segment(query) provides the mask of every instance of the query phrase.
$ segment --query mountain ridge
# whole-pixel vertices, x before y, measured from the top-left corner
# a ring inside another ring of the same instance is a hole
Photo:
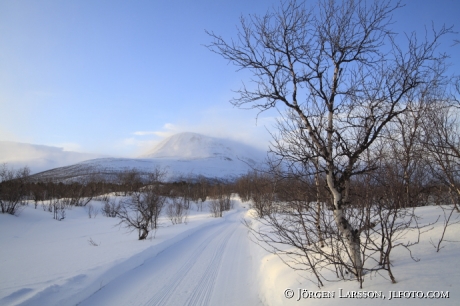
[[[252,169],[260,166],[263,160],[263,152],[250,146],[234,141],[206,136],[201,134],[187,132],[174,135],[165,139],[146,153],[136,158],[102,158],[86,160],[75,164],[49,170],[35,175],[36,179],[45,179],[70,180],[80,177],[84,177],[92,173],[101,173],[109,177],[115,177],[118,172],[134,169],[142,173],[152,172],[157,166],[167,171],[166,181],[175,181],[185,178],[203,177],[215,179],[232,180],[246,173]]]

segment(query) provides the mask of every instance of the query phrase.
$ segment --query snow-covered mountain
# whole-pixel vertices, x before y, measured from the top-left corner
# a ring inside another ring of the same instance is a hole
[[[35,173],[58,167],[61,167],[87,160],[102,157],[102,155],[64,151],[63,148],[50,146],[4,141],[0,141],[0,164],[7,163],[8,166],[15,168],[21,168],[27,166],[31,169],[31,173]]]
[[[89,160],[72,165],[43,172],[36,177],[47,178],[70,179],[87,175],[92,172],[98,172],[109,178],[114,176],[119,172],[133,168],[142,173],[147,173],[158,167],[167,170],[167,180],[179,180],[183,178],[203,176],[208,178],[227,179],[232,179],[246,173],[253,168],[260,166],[265,157],[265,153],[247,145],[234,141],[206,136],[194,133],[180,133],[167,138],[159,144],[138,158],[102,158]]]
[[[151,150],[145,154],[140,156],[140,158],[159,159],[191,160],[204,159],[216,159],[229,161],[241,159],[251,164],[255,163],[263,157],[263,153],[251,147],[238,142],[224,139],[215,138],[195,133],[186,132],[174,135],[167,138]]]

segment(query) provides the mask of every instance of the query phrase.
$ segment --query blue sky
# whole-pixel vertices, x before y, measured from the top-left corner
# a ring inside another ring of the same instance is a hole
[[[129,1],[24,1],[2,0],[0,4],[0,140],[59,146],[69,150],[120,156],[135,156],[145,151],[164,137],[177,132],[189,131],[238,140],[264,148],[270,138],[266,130],[272,128],[274,112],[262,114],[256,124],[256,111],[236,109],[228,102],[248,74],[244,72],[236,72],[236,68],[203,46],[211,41],[204,30],[209,30],[228,38],[235,37],[240,15],[262,14],[271,6],[280,3],[274,0],[226,1],[211,0]],[[438,29],[442,24],[453,25],[460,32],[460,0],[425,1],[406,1],[406,6],[395,13],[393,29],[397,32],[422,31],[424,25],[431,26],[432,21]],[[460,45],[451,47],[453,40],[460,37],[451,35],[442,41],[444,50],[452,55],[452,74],[460,68]]]

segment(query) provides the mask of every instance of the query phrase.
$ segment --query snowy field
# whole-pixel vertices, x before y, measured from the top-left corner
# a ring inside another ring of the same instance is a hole
[[[249,240],[247,228],[240,221],[250,216],[249,203],[241,203],[238,198],[233,198],[235,209],[225,213],[223,218],[212,218],[204,205],[201,213],[193,203],[186,224],[173,225],[166,217],[161,217],[161,226],[152,238],[138,242],[136,232],[128,232],[125,228],[116,226],[118,219],[103,217],[100,212],[96,218],[89,218],[85,208],[75,207],[68,211],[65,219],[61,221],[52,220],[52,214],[39,207],[35,210],[33,205],[26,206],[18,217],[4,214],[0,214],[0,305],[280,305],[407,305],[460,305],[460,243],[444,242],[444,247],[438,254],[428,240],[438,241],[443,229],[442,222],[438,222],[434,229],[424,234],[421,243],[413,248],[413,253],[420,261],[414,262],[405,249],[395,249],[393,257],[393,272],[398,282],[392,285],[385,273],[366,275],[363,291],[381,292],[386,298],[362,299],[340,297],[360,288],[356,281],[340,281],[326,282],[325,287],[318,289],[306,274],[288,269],[279,258],[268,253]],[[401,291],[405,290],[423,292],[436,291],[449,292],[449,298],[435,299],[421,298],[390,298],[390,291]],[[435,207],[424,207],[417,210],[425,223],[435,220],[443,212]],[[314,292],[325,291],[336,294],[333,298],[299,298],[299,290]],[[460,228],[452,226],[448,230],[444,240],[460,240]],[[285,289],[292,289],[295,295],[290,299],[285,297]],[[102,202],[92,201],[93,206],[101,206]],[[416,236],[409,233],[405,238],[411,240]]]
[[[366,275],[363,285],[363,289],[359,290],[359,285],[355,280],[347,281],[340,281],[332,272],[327,275],[330,281],[325,283],[321,290],[317,287],[313,277],[299,271],[295,271],[289,268],[275,255],[269,254],[260,248],[253,248],[253,253],[261,264],[259,272],[259,295],[264,305],[410,305],[460,305],[460,224],[454,224],[448,227],[442,244],[442,248],[438,253],[430,242],[430,238],[436,245],[444,229],[443,223],[444,219],[442,210],[438,207],[422,207],[416,209],[417,215],[421,216],[420,225],[426,224],[438,221],[430,230],[422,234],[420,243],[411,248],[413,256],[420,261],[416,262],[410,257],[409,252],[403,248],[395,248],[392,252],[392,270],[397,282],[392,284],[386,271]],[[413,242],[417,240],[417,233],[413,231],[405,235],[401,240]],[[354,292],[369,293],[374,298],[351,298]],[[441,293],[431,291],[449,292],[449,298],[430,298],[424,296],[441,295]],[[293,290],[294,296],[289,299],[284,296],[286,288]],[[460,220],[460,214],[454,213],[450,223]],[[403,297],[410,294],[419,295],[424,294],[423,298]],[[257,226],[257,222],[253,222],[253,226]],[[406,291],[417,291],[411,293]]]
[[[105,217],[100,214],[90,219],[85,208],[73,207],[62,222],[52,219],[52,214],[39,207],[27,206],[18,217],[4,214],[0,215],[0,244],[2,248],[0,255],[0,305],[186,305],[193,305],[205,302],[210,305],[216,305],[223,301],[230,305],[259,305],[256,285],[257,265],[251,258],[247,231],[240,222],[245,210],[237,200],[234,210],[225,213],[223,218],[211,218],[205,202],[201,213],[193,203],[186,224],[173,225],[166,216],[160,218],[161,226],[154,235],[143,241],[137,240],[137,232],[128,232],[125,228],[117,226],[118,219]],[[103,206],[102,202],[91,201],[93,206]],[[91,245],[91,240],[99,245]]]

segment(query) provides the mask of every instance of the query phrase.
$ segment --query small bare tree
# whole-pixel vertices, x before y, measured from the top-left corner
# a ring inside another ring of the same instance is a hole
[[[138,230],[138,236],[139,240],[143,240],[147,238],[150,231],[152,230],[156,230],[158,226],[158,219],[166,200],[166,198],[160,194],[160,186],[161,182],[164,177],[166,172],[157,167],[153,172],[149,174],[146,186],[137,191],[133,190],[131,197],[129,200],[123,202],[117,215],[120,220],[119,225],[123,224],[127,228],[133,230]]]
[[[203,202],[206,201],[201,198],[198,198],[195,202],[195,203],[197,207],[197,211],[202,211],[203,209]]]
[[[438,252],[445,247],[441,244],[444,242],[448,242],[445,239],[445,235],[447,231],[448,227],[452,227],[456,225],[458,226],[460,223],[460,217],[458,214],[454,215],[454,211],[455,211],[453,207],[445,207],[441,205],[439,207],[443,212],[443,228],[441,236],[439,237],[437,241],[433,241],[433,239],[430,239],[430,242],[437,252]],[[458,241],[448,241],[451,242],[460,242],[460,241],[456,240]]]
[[[460,198],[460,120],[458,109],[446,101],[438,101],[433,108],[424,124],[425,131],[423,140],[424,146],[428,153],[429,164],[433,175],[439,183],[447,188],[451,203],[457,212],[460,212],[458,205]]]
[[[1,212],[10,214],[15,215],[19,213],[19,208],[23,205],[23,201],[25,197],[27,192],[26,187],[26,183],[28,182],[30,171],[28,167],[26,167],[16,170],[8,168],[4,163],[0,169],[0,202]]]
[[[187,223],[188,211],[186,207],[187,206],[186,199],[182,198],[173,198],[171,203],[168,204],[166,213],[168,217],[171,221],[173,225],[176,224]]]
[[[222,215],[223,210],[222,203],[218,200],[220,199],[212,199],[209,203],[209,210],[211,213],[212,217],[218,218],[223,216]]]
[[[442,243],[448,227],[458,223],[458,215],[453,215],[454,213],[459,214],[460,193],[460,123],[458,94],[460,94],[460,78],[454,83],[457,97],[443,93],[442,99],[438,96],[435,103],[428,113],[423,123],[424,133],[421,141],[428,154],[426,158],[436,183],[439,187],[436,201],[443,213],[443,232],[437,242],[430,241],[438,253],[442,247]],[[451,203],[451,207],[446,205]]]
[[[231,200],[231,193],[226,188],[223,184],[217,184],[219,185],[213,186],[212,191],[211,200],[209,204],[209,208],[211,213],[213,217],[223,217],[223,212],[232,209],[233,203]]]
[[[250,174],[251,188],[252,190],[250,199],[252,200],[251,206],[257,213],[258,217],[262,217],[267,214],[269,214],[273,211],[274,207],[275,197],[275,191],[276,181],[272,179],[269,175],[259,173],[255,171]]]
[[[117,217],[121,207],[121,204],[114,199],[109,198],[111,197],[106,197],[104,202],[105,202],[103,207],[102,209],[102,213],[104,216],[113,218]]]
[[[95,207],[91,204],[90,204],[86,206],[86,210],[87,210],[88,216],[91,220],[91,218],[96,218],[97,214],[98,216],[99,210],[99,209]]]
[[[58,197],[50,199],[50,206],[53,214],[53,218],[56,220],[61,221],[66,218],[66,209],[68,205],[66,201],[61,198]]]

